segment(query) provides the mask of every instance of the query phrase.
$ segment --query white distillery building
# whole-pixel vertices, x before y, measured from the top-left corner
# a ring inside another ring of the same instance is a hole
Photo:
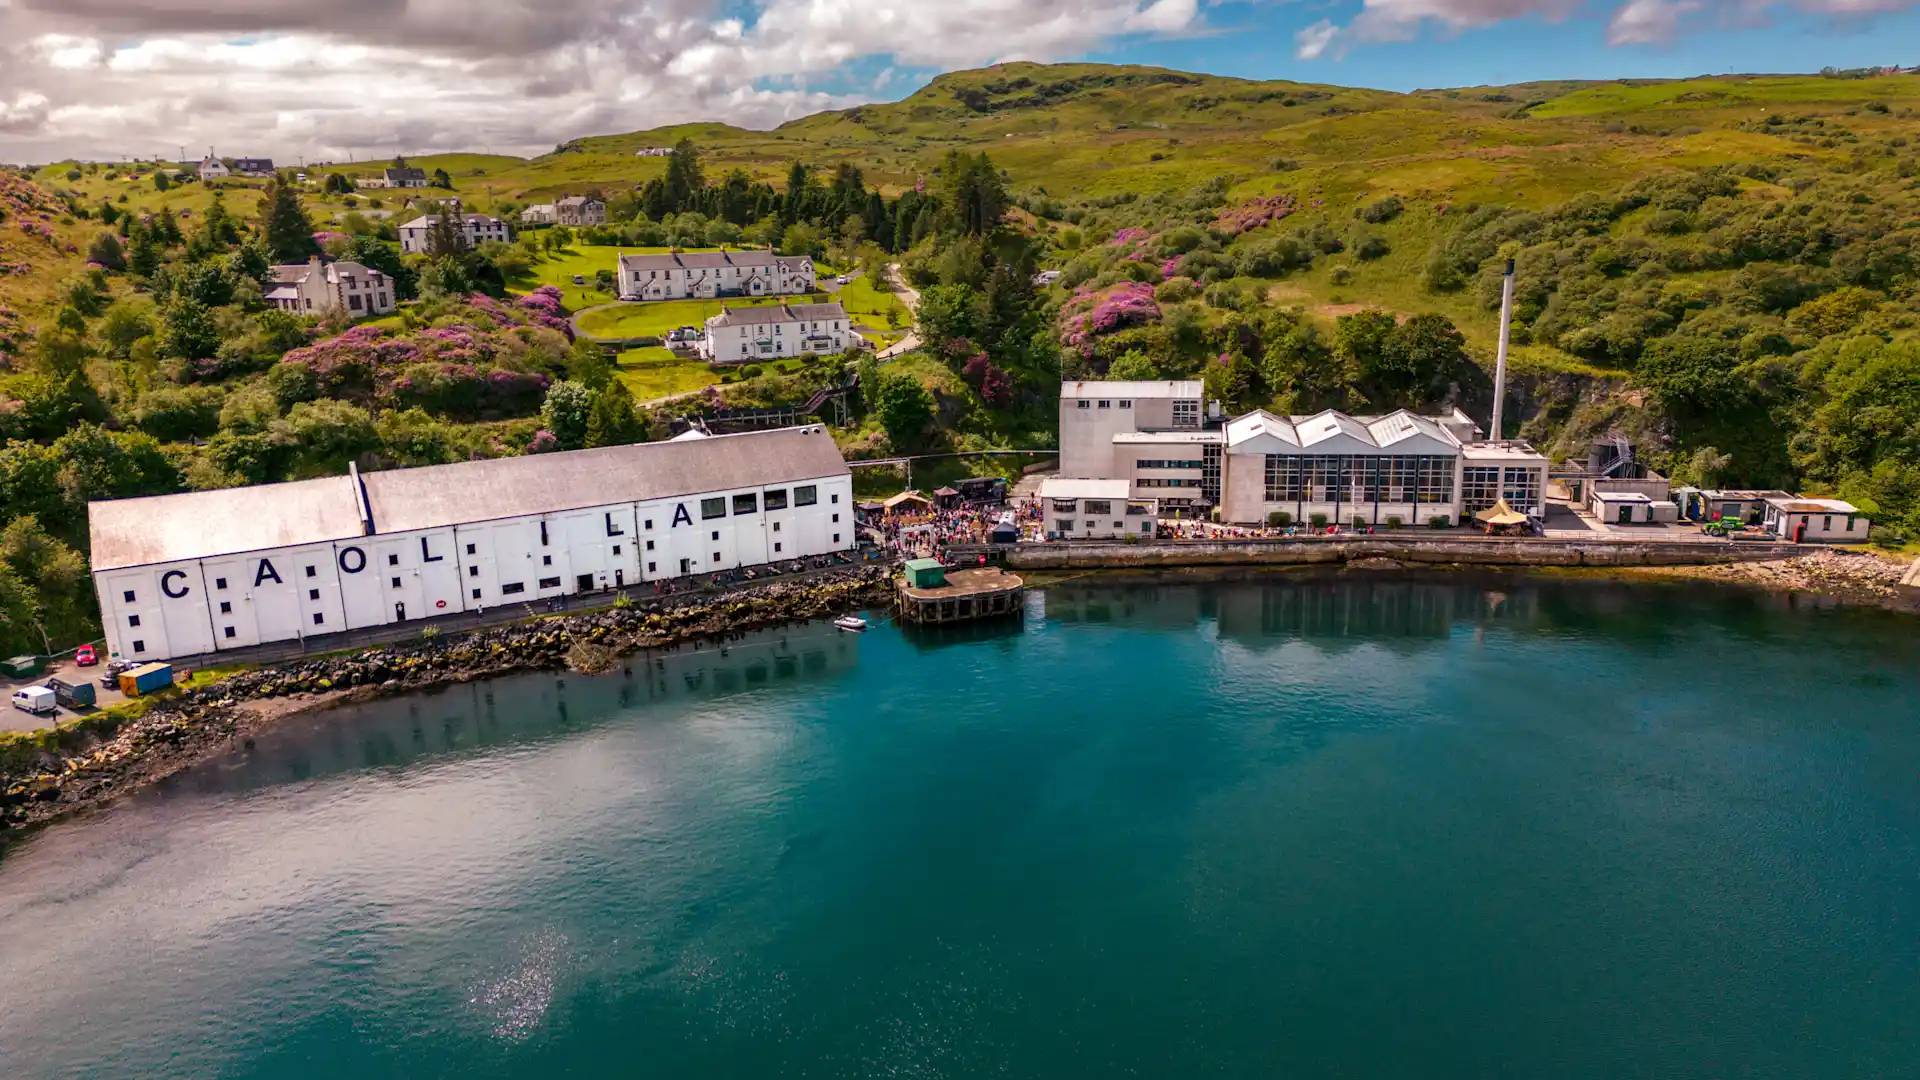
[[[707,318],[705,337],[695,345],[700,355],[711,363],[729,363],[794,356],[802,354],[829,355],[845,351],[851,345],[857,346],[864,340],[852,331],[849,317],[840,303],[806,304],[777,304],[723,309],[722,314]]]
[[[715,251],[622,255],[618,259],[618,280],[621,299],[644,301],[807,294],[815,288],[815,273],[811,259],[805,256],[780,256],[769,250]]]
[[[1131,498],[1129,481],[1122,479],[1085,479],[1050,477],[1042,482],[1038,496],[1044,516],[1044,531],[1050,535],[1070,539],[1119,539],[1132,534],[1148,540],[1153,537],[1158,514],[1155,500]]]
[[[851,549],[856,546],[850,472],[825,428],[814,426],[762,432],[349,475],[263,486],[90,503],[89,514],[93,572],[110,656],[130,660],[163,660],[694,575]]]
[[[468,249],[473,249],[488,241],[511,242],[511,231],[505,222],[498,218],[483,214],[469,213],[460,215],[456,218]],[[429,238],[438,218],[433,216],[420,216],[400,226],[398,230],[403,254],[424,254],[428,252]]]
[[[1060,476],[1113,478],[1127,475],[1117,469],[1114,437],[1125,434],[1147,432],[1198,432],[1202,427],[1202,382],[1195,380],[1172,381],[1063,381],[1059,409],[1060,450]]]

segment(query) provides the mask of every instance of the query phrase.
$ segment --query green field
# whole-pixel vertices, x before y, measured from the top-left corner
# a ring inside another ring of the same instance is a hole
[[[617,356],[617,375],[637,401],[644,402],[694,390],[719,382],[719,377],[709,371],[705,363],[694,358],[681,358],[662,346],[627,350]]]
[[[579,329],[590,337],[611,338],[659,337],[675,329],[687,326],[703,327],[705,319],[721,312],[723,302],[718,300],[684,300],[679,301],[630,302],[588,312],[579,318]],[[761,306],[795,298],[731,299],[724,302],[727,307]]]
[[[514,291],[525,292],[544,285],[551,285],[561,289],[565,306],[571,311],[579,311],[589,307],[614,302],[617,297],[592,287],[596,272],[602,270],[617,272],[617,259],[620,254],[656,253],[667,250],[663,248],[623,248],[582,244],[546,254],[532,266],[529,276],[510,283]],[[578,274],[587,284],[575,284],[573,278]]]

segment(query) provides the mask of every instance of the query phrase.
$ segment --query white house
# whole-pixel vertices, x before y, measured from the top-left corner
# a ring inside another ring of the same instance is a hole
[[[1156,500],[1133,498],[1128,480],[1050,477],[1042,482],[1038,496],[1043,514],[1044,531],[1050,535],[1071,539],[1118,539],[1130,535],[1152,539],[1158,512]]]
[[[826,355],[845,351],[851,345],[858,346],[863,340],[852,331],[848,315],[839,303],[807,304],[778,304],[723,309],[722,314],[706,319],[706,336],[695,345],[699,354],[709,362],[726,363],[794,356],[806,353]]]
[[[472,249],[488,241],[511,242],[511,232],[505,221],[488,215],[472,213],[457,217],[467,248]],[[399,231],[402,252],[409,254],[423,254],[427,252],[431,233],[437,218],[432,216],[420,216],[400,226]]]
[[[767,249],[735,251],[724,250],[619,256],[618,281],[622,299],[638,300],[707,299],[741,296],[795,295],[812,291],[816,285],[812,260],[805,256],[780,256]]]
[[[91,503],[89,509],[92,564],[109,653],[118,660],[172,659],[602,590],[847,550],[856,546],[850,472],[825,428],[811,427],[450,464],[260,486]]]
[[[200,162],[197,168],[198,176],[202,181],[225,178],[231,175],[231,170],[219,159],[210,155]]]
[[[412,167],[386,168],[381,176],[384,182],[381,186],[389,188],[425,188],[428,184],[428,179],[424,170]]]
[[[549,225],[557,223],[558,218],[556,206],[550,202],[545,204],[532,204],[519,211],[520,222],[524,225]]]
[[[602,200],[585,196],[571,196],[555,201],[554,206],[558,224],[574,227],[580,227],[604,224],[607,220],[606,205]]]
[[[231,166],[232,173],[238,176],[256,178],[271,178],[275,173],[275,167],[272,159],[235,158]]]
[[[305,264],[277,265],[270,268],[270,285],[264,299],[272,306],[301,315],[323,315],[336,310],[344,310],[355,318],[386,314],[397,308],[397,294],[391,279],[383,273],[352,261],[323,262],[317,255]]]
[[[1863,543],[1868,540],[1870,521],[1855,505],[1837,499],[1786,496],[1766,498],[1763,525],[1767,531],[1783,539],[1798,542],[1820,542]]]

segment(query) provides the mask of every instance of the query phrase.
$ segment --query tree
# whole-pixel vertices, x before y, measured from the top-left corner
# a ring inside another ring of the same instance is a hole
[[[276,180],[269,184],[262,201],[260,226],[272,259],[278,263],[297,263],[306,261],[320,250],[313,237],[313,227],[295,189]]]
[[[153,176],[153,185],[157,191],[164,192],[169,190],[172,185],[170,180],[166,172],[162,170],[156,170]]]
[[[162,254],[150,228],[138,222],[130,225],[127,264],[130,271],[139,277],[151,278],[160,267]]]
[[[882,425],[896,450],[908,451],[919,448],[923,441],[925,432],[933,417],[933,401],[923,386],[911,376],[882,372],[875,410]]]
[[[811,169],[801,161],[795,159],[790,168],[785,197],[780,216],[782,223],[789,226],[804,220],[804,212],[812,182]]]
[[[1206,366],[1203,378],[1203,386],[1207,399],[1220,401],[1230,415],[1247,411],[1259,403],[1260,390],[1259,371],[1252,361],[1242,353],[1231,352],[1222,354]]]
[[[1380,365],[1373,373],[1378,386],[1392,395],[1389,400],[1404,405],[1416,404],[1419,399],[1436,400],[1444,396],[1449,386],[1460,379],[1470,362],[1465,351],[1464,337],[1449,319],[1439,314],[1428,313],[1414,316],[1394,329],[1385,342]]]
[[[350,240],[346,257],[387,275],[394,283],[397,299],[412,299],[417,296],[418,288],[417,276],[413,268],[406,264],[394,247],[375,236],[356,236]]]
[[[611,294],[615,291],[617,284],[615,275],[612,270],[603,268],[595,272],[594,278],[595,288],[601,292]]]
[[[442,204],[429,228],[426,240],[426,252],[430,257],[439,258],[458,255],[467,249],[467,238],[461,221],[446,204]]]
[[[1141,350],[1133,349],[1124,353],[1113,361],[1109,367],[1106,378],[1118,381],[1150,381],[1159,379],[1159,372],[1151,360]]]
[[[998,227],[1009,201],[1002,181],[986,152],[972,158],[956,149],[950,151],[942,167],[947,202],[954,216],[953,229],[966,235],[979,236],[992,232]]]
[[[570,349],[566,363],[566,379],[596,392],[605,388],[614,380],[613,366],[609,360],[605,349],[598,343],[583,337],[575,340]]]
[[[152,308],[143,300],[137,301],[130,297],[117,302],[107,310],[98,327],[99,338],[104,343],[108,356],[122,360],[127,358],[135,342],[153,332],[153,324],[148,314]]]
[[[184,297],[176,297],[163,309],[159,343],[161,355],[189,360],[212,358],[216,354],[220,341],[217,327],[207,307],[198,301]]]
[[[352,193],[356,187],[350,177],[338,172],[333,172],[328,174],[323,184],[323,190],[329,194],[345,194]]]
[[[434,187],[451,190],[453,186],[450,176],[444,169],[436,168],[432,175],[431,183]]]
[[[622,445],[645,441],[645,427],[636,410],[632,396],[623,383],[614,380],[593,393],[591,405],[583,444],[588,448],[615,445]]]
[[[781,252],[790,255],[801,255],[818,258],[824,246],[818,229],[804,222],[800,222],[788,226],[783,233],[780,245]]]
[[[583,385],[563,380],[554,383],[548,390],[541,409],[543,427],[555,437],[561,449],[570,450],[583,448],[593,404],[593,393]]]
[[[165,247],[180,246],[185,240],[170,206],[163,208],[153,227],[154,234]]]
[[[669,209],[675,213],[691,208],[705,185],[700,166],[698,151],[691,139],[683,137],[676,145],[669,156],[663,184],[663,197]]]
[[[1650,342],[1642,354],[1635,371],[1636,381],[1654,392],[1669,409],[1700,414],[1723,408],[1739,408],[1746,404],[1746,384],[1738,373],[1739,359],[1734,345],[1723,340],[1676,334]]]
[[[89,261],[110,270],[123,270],[125,266],[125,254],[117,236],[110,232],[102,232],[97,235],[89,246],[88,253]]]

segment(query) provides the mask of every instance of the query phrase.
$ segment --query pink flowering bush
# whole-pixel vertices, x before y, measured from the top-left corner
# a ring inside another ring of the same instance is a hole
[[[1154,297],[1153,287],[1144,283],[1128,281],[1102,291],[1076,296],[1062,308],[1059,325],[1061,345],[1092,358],[1097,338],[1127,328],[1159,321],[1162,313]]]
[[[1300,209],[1291,195],[1282,193],[1255,199],[1237,206],[1224,209],[1219,213],[1216,227],[1231,234],[1240,234],[1283,219]]]
[[[544,285],[517,299],[516,304],[531,322],[564,334],[570,342],[574,339],[573,329],[562,301],[562,293],[556,286]]]
[[[539,429],[535,433],[527,448],[527,453],[532,454],[556,451],[560,448],[559,440],[551,431],[544,429]]]
[[[1165,281],[1177,276],[1184,259],[1184,255],[1167,258],[1162,263],[1160,269],[1161,280]]]

